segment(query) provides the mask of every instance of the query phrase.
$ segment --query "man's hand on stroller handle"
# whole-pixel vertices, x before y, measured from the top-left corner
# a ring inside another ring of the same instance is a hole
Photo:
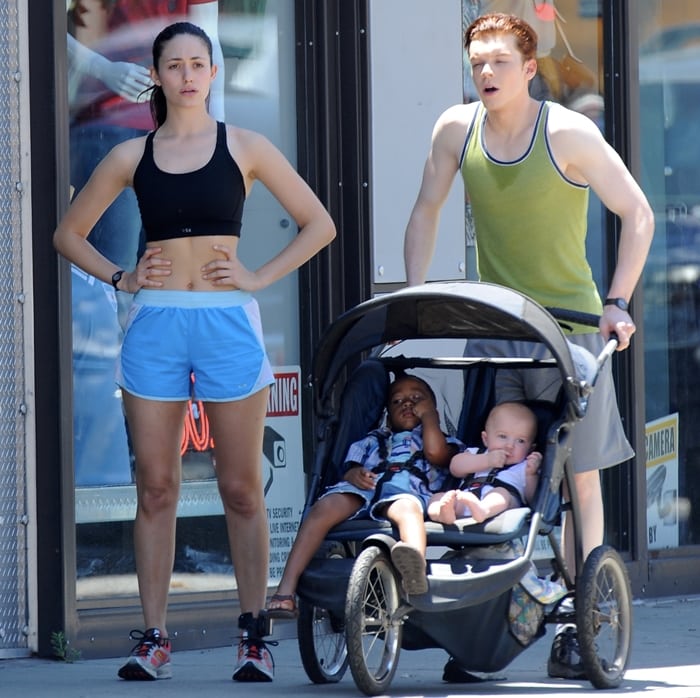
[[[606,341],[617,338],[617,351],[622,351],[628,347],[632,336],[636,332],[636,327],[628,312],[622,310],[614,305],[605,305],[599,323],[600,333]]]

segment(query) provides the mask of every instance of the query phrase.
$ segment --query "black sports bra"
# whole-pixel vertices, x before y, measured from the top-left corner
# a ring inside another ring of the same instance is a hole
[[[231,235],[240,237],[243,211],[245,200],[245,188],[242,173],[228,150],[225,124],[218,121],[216,146],[211,159],[202,167],[191,172],[173,174],[160,170],[154,162],[153,153],[153,139],[155,131],[148,134],[143,155],[134,173],[133,186],[138,202],[147,242],[153,242],[176,238],[212,235]]]

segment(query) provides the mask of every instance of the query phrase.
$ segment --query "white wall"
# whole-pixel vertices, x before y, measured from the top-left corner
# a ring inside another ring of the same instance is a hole
[[[461,0],[370,0],[369,30],[371,97],[371,140],[372,164],[370,185],[372,201],[373,279],[375,283],[405,282],[403,255],[403,240],[405,228],[417,195],[435,121],[447,107],[462,101],[462,19]],[[428,274],[428,280],[465,278],[464,204],[461,177],[457,176],[449,198],[442,212],[436,251]]]

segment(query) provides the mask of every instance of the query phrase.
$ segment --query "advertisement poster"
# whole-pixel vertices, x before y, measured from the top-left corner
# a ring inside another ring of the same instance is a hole
[[[677,547],[679,543],[678,498],[678,441],[679,425],[678,412],[647,423],[645,431],[646,459],[647,509],[648,546],[650,550]]]
[[[270,533],[270,580],[275,583],[281,577],[285,562],[298,528],[305,498],[305,481],[303,465],[301,422],[301,380],[299,367],[274,367],[275,382],[270,391],[263,447],[263,474]]]

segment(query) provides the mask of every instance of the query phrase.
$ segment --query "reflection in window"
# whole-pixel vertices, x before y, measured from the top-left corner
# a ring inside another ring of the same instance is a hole
[[[688,503],[700,501],[700,435],[695,427],[700,416],[700,328],[698,322],[700,307],[700,77],[700,6],[680,0],[638,0],[640,59],[639,57],[642,182],[656,215],[656,233],[644,275],[644,306],[646,385],[646,419],[654,427],[647,429],[647,488],[650,495],[647,513],[650,550],[700,543],[700,507],[691,508]],[[670,419],[678,426],[671,432],[673,448],[663,430]],[[665,455],[659,450],[662,442],[670,452]]]

